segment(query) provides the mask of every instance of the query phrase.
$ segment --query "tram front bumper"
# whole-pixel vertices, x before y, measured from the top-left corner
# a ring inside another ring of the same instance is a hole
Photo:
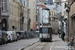
[[[40,38],[40,40],[50,40],[51,42],[52,38]]]

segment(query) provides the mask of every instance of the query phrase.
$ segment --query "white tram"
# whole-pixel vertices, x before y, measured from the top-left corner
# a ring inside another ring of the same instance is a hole
[[[51,41],[52,39],[52,29],[53,28],[49,27],[42,26],[41,28],[40,26],[39,33],[39,39],[40,41],[45,40]]]

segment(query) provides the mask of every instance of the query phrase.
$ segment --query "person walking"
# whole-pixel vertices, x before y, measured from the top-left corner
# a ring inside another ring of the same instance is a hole
[[[59,29],[59,37],[60,39],[61,32]]]
[[[62,35],[62,40],[65,41],[64,36],[65,38],[65,32],[63,32]]]

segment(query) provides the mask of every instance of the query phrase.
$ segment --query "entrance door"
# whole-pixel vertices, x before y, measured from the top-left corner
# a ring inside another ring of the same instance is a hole
[[[2,22],[2,30],[7,31],[7,23],[6,19],[3,19]]]

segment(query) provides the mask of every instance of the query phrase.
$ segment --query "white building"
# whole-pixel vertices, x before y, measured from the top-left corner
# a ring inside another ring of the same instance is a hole
[[[49,9],[45,6],[45,5],[41,4],[36,5],[39,7],[39,23],[42,24],[44,23],[45,24],[49,23]],[[48,10],[44,10],[47,9],[48,9]]]

